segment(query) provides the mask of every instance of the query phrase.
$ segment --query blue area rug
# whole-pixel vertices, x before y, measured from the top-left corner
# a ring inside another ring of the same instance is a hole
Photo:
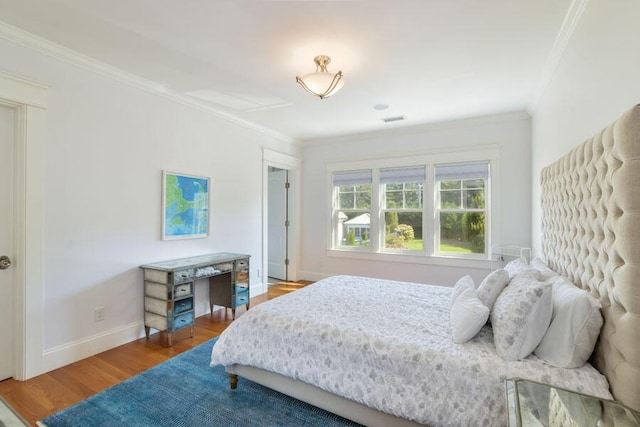
[[[228,376],[221,366],[209,367],[211,351],[216,339],[213,339],[66,409],[42,420],[40,424],[49,427],[76,426],[291,426],[358,426],[355,423],[242,378],[236,390],[230,390]]]

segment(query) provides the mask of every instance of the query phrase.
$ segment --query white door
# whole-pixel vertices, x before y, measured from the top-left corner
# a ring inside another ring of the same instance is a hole
[[[268,200],[268,276],[282,280],[287,280],[285,260],[286,258],[287,246],[285,225],[286,217],[286,191],[285,186],[287,174],[287,170],[275,169],[269,171]]]
[[[14,110],[0,105],[0,257],[5,256],[12,260],[13,256],[13,236],[12,232],[13,216],[13,189],[14,185],[13,178],[14,128]],[[13,352],[12,348],[13,338],[13,294],[12,267],[0,269],[0,318],[0,354],[0,381],[13,376]],[[0,259],[0,268],[3,267],[3,259]]]

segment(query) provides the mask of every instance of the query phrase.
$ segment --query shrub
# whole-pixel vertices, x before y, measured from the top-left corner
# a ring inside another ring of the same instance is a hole
[[[395,230],[397,234],[405,240],[407,241],[412,240],[415,238],[414,231],[413,227],[409,225],[405,224],[399,224]]]
[[[353,229],[350,229],[347,234],[346,239],[346,245],[352,246],[355,245],[355,233]]]

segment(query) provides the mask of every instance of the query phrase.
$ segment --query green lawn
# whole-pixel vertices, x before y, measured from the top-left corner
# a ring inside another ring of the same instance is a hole
[[[406,248],[404,249],[411,250],[417,250],[419,251],[423,249],[423,246],[422,239],[416,239],[406,242]]]
[[[473,253],[472,249],[468,248],[468,243],[464,242],[453,242],[441,242],[440,247],[441,252],[468,253]],[[419,251],[423,250],[423,243],[422,239],[415,239],[405,243],[404,250],[414,250]],[[364,243],[360,243],[361,246],[369,247],[369,241]]]
[[[440,247],[440,251],[445,252],[470,253],[472,253],[472,250],[468,248],[444,243],[441,243]]]

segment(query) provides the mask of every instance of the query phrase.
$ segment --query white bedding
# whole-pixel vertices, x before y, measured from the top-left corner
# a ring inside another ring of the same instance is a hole
[[[246,312],[226,329],[213,348],[211,365],[246,365],[271,371],[302,381],[384,412],[432,426],[506,425],[504,379],[515,377],[525,378],[610,399],[607,380],[589,364],[577,369],[555,368],[544,364],[534,356],[522,361],[503,361],[495,352],[491,327],[486,325],[475,338],[463,345],[452,342],[448,321],[451,288],[350,276],[334,276],[289,294],[259,305]]]

